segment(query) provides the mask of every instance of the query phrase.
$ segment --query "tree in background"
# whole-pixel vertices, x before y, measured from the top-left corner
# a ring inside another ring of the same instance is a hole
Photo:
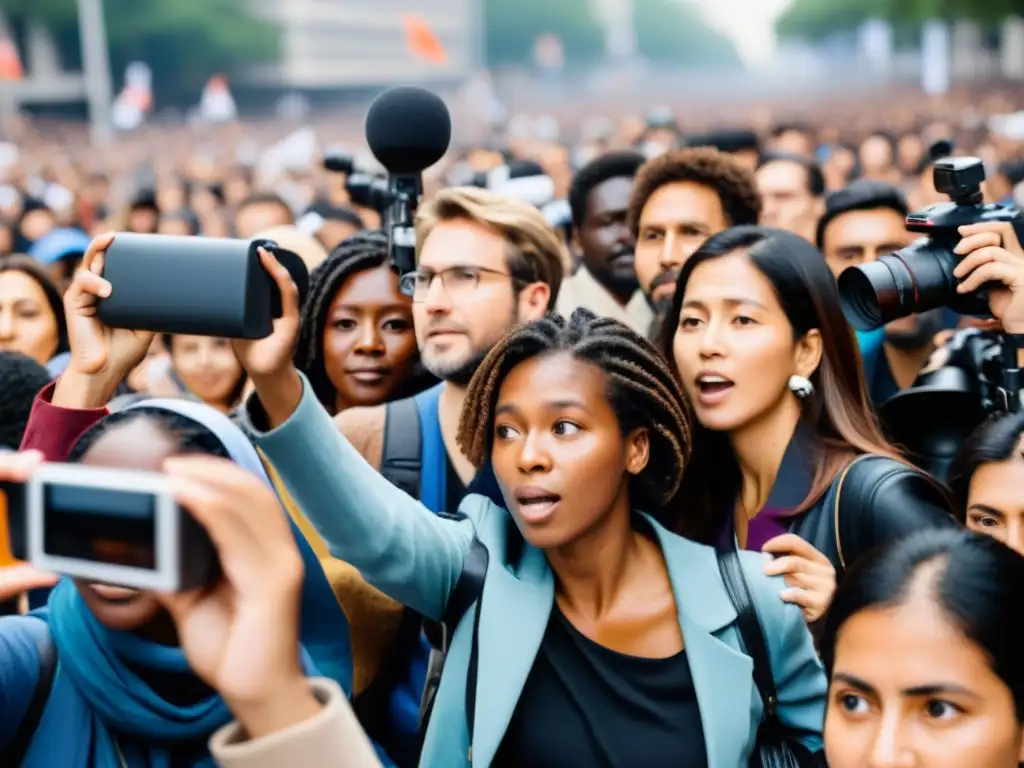
[[[157,103],[191,104],[196,101],[207,79],[216,72],[232,76],[251,64],[275,60],[279,49],[278,33],[273,25],[253,15],[246,0],[104,0],[103,4],[115,91],[120,85],[120,78],[128,63],[138,60],[147,63],[153,71],[153,90]],[[37,20],[46,26],[54,37],[67,69],[77,69],[82,65],[76,0],[0,0],[0,7],[18,36],[22,34],[28,21]]]
[[[868,19],[877,16],[887,17],[886,10],[889,0],[796,0],[776,24],[776,31],[782,37],[794,37],[812,40],[820,40],[835,34],[855,30]]]
[[[873,17],[889,20],[899,29],[913,28],[930,19],[970,19],[986,24],[994,24],[1009,15],[1024,15],[1024,0],[796,0],[777,24],[777,32],[784,37],[796,37],[812,40],[820,40],[833,34],[855,30],[866,20]]]
[[[736,64],[739,59],[733,43],[724,36],[708,26],[695,7],[683,3],[678,0],[634,0],[634,27],[637,39],[637,51],[651,62],[681,64],[693,66],[708,65]]]

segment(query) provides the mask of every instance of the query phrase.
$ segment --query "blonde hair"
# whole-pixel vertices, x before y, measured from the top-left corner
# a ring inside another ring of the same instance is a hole
[[[473,187],[445,189],[422,204],[416,215],[416,245],[418,254],[428,236],[439,223],[457,220],[470,221],[486,228],[505,239],[509,245],[508,267],[512,276],[527,283],[543,282],[550,287],[549,309],[553,309],[570,259],[565,243],[537,208],[516,198]]]

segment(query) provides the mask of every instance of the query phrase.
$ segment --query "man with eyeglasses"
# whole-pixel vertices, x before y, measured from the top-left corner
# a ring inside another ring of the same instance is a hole
[[[336,425],[364,457],[387,478],[436,513],[455,512],[472,482],[474,492],[497,493],[493,475],[486,470],[474,481],[475,470],[456,445],[455,437],[468,383],[486,355],[505,332],[519,324],[534,321],[553,309],[570,259],[564,242],[537,209],[525,202],[477,188],[448,188],[422,204],[417,215],[417,270],[400,278],[400,289],[413,298],[414,323],[422,364],[443,383],[415,397],[374,407],[349,409],[335,416]],[[373,697],[381,706],[375,714],[362,713],[364,726],[399,766],[415,765],[420,700],[426,675],[429,648],[419,634],[419,623],[405,621],[393,647],[404,650],[383,662],[391,672],[391,691],[376,691]]]

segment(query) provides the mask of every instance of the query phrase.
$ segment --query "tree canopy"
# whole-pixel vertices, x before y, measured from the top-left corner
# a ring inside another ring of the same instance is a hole
[[[808,39],[820,39],[834,33],[853,30],[869,18],[875,17],[887,19],[898,26],[915,26],[929,19],[969,19],[988,24],[995,23],[1009,15],[1024,14],[1024,0],[917,0],[796,0],[776,25],[780,36],[801,37]]]
[[[273,60],[278,51],[278,33],[273,25],[251,13],[245,0],[104,0],[103,7],[115,86],[128,63],[135,60],[145,61],[153,70],[153,88],[158,101],[167,100],[181,103],[195,100],[206,80],[215,73],[233,74],[250,64]],[[77,68],[81,61],[76,0],[0,0],[0,8],[17,31],[22,31],[29,20],[39,20],[52,32],[68,68]]]

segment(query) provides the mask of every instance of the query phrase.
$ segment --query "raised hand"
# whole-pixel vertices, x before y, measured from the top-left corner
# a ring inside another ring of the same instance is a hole
[[[256,340],[234,339],[232,343],[236,356],[254,381],[278,376],[292,368],[293,351],[299,332],[300,323],[298,290],[287,269],[268,251],[261,248],[259,254],[263,267],[273,279],[281,293],[282,301],[282,317],[274,320],[272,334],[264,339]]]
[[[112,285],[102,277],[106,250],[114,241],[116,235],[106,234],[92,240],[64,296],[64,303],[71,355],[69,363],[54,398],[55,404],[76,407],[98,407],[104,405],[113,394],[121,380],[143,360],[154,337],[152,332],[109,328],[100,321],[97,314],[98,302],[112,294]]]
[[[954,252],[964,257],[955,268],[953,274],[961,280],[957,290],[961,293],[970,293],[988,282],[992,287],[988,288],[989,305],[992,316],[999,320],[1006,332],[1016,334],[1024,333],[1024,251],[1011,222],[986,222],[960,227],[961,239]]]
[[[262,265],[275,281],[282,298],[282,316],[274,321],[272,335],[260,340],[235,339],[232,343],[235,354],[246,371],[273,426],[277,426],[284,422],[298,406],[302,396],[301,380],[293,363],[293,353],[300,327],[300,313],[298,290],[290,274],[270,252],[261,248],[259,252]]]
[[[304,566],[283,508],[271,489],[234,463],[212,457],[175,457],[164,466],[173,483],[177,500],[207,531],[218,552],[222,570],[222,580],[212,589],[160,596],[177,625],[180,644],[196,674],[221,694],[250,736],[256,738],[310,718],[320,709],[304,678],[299,655],[299,605]]]

